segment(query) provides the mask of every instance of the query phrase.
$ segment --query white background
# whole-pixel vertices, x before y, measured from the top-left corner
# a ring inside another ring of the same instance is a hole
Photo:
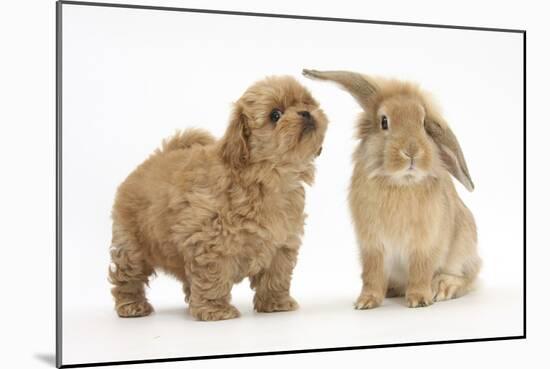
[[[63,9],[63,352],[63,363],[91,362],[349,346],[389,343],[518,335],[523,334],[522,319],[522,34],[517,34],[309,21],[91,7],[65,5]],[[180,128],[200,126],[220,137],[226,128],[231,102],[237,99],[248,85],[267,74],[292,74],[308,85],[323,106],[331,122],[321,157],[317,160],[318,178],[307,196],[308,219],[303,244],[291,291],[303,307],[298,313],[259,315],[252,313],[252,294],[246,282],[235,288],[233,301],[243,313],[243,319],[206,325],[191,321],[185,310],[179,283],[162,275],[151,284],[150,300],[158,311],[151,319],[117,320],[106,279],[111,231],[109,215],[116,187],[132,169],[151,153],[163,138]],[[481,279],[484,286],[467,298],[434,306],[424,311],[403,309],[404,299],[394,299],[375,312],[353,312],[352,305],[361,287],[357,248],[346,201],[354,146],[354,121],[360,109],[350,96],[331,85],[304,80],[299,74],[303,67],[356,70],[419,81],[438,96],[448,119],[462,143],[477,189],[472,195],[459,188],[479,222],[479,245],[485,264]],[[256,339],[268,330],[271,337]],[[105,341],[114,343],[106,350]]]
[[[53,6],[47,7],[42,3],[45,13],[29,10],[26,20],[43,19],[33,28],[28,26],[18,32],[18,38],[8,40],[13,49],[2,72],[10,83],[7,89],[2,89],[6,103],[2,119],[8,130],[16,129],[3,137],[3,167],[11,180],[3,183],[5,198],[6,249],[17,251],[11,257],[5,274],[10,281],[7,286],[4,318],[8,318],[4,325],[8,327],[6,334],[14,343],[25,344],[26,349],[10,350],[9,359],[32,360],[29,365],[47,361],[53,351],[53,268],[54,210],[53,187],[54,172],[53,149]],[[544,256],[542,233],[536,227],[542,223],[535,215],[542,215],[547,200],[537,197],[536,190],[544,188],[544,178],[533,171],[536,165],[530,165],[529,197],[531,201],[529,209],[530,230],[529,245],[530,290],[529,310],[530,324],[528,341],[384,350],[249,359],[227,360],[222,365],[283,365],[298,360],[305,364],[322,364],[335,365],[344,360],[371,362],[394,360],[404,363],[411,361],[428,366],[453,356],[449,366],[463,367],[474,355],[483,353],[484,357],[478,359],[510,365],[519,363],[512,353],[534,356],[537,338],[541,338],[545,322],[540,315],[547,297],[538,293],[544,290]],[[425,11],[415,12],[397,7],[362,9],[348,7],[317,9],[315,14],[306,8],[280,3],[280,9],[254,7],[244,5],[238,9],[381,19],[525,28],[536,31],[530,33],[530,75],[538,77],[528,84],[531,88],[528,96],[534,100],[541,98],[536,94],[547,76],[534,71],[536,65],[544,66],[546,55],[537,55],[538,23],[534,15],[523,23],[514,19],[519,9],[498,12],[499,19],[487,18],[492,12],[483,12],[483,8],[476,7],[476,12],[467,11],[463,4],[452,15]],[[537,131],[545,120],[535,102],[529,104],[529,122],[530,158],[538,160],[535,153],[543,142],[543,131]],[[481,192],[480,173],[469,159],[471,170],[479,190],[464,198],[478,217],[476,196]],[[329,113],[328,105],[319,92],[325,88],[318,85],[310,85]],[[186,363],[186,365],[203,367],[222,364],[219,362]],[[442,95],[438,94],[450,121],[452,112]],[[3,32],[3,37],[14,34],[15,24],[7,22],[2,25],[14,27],[11,32]],[[324,155],[319,160],[319,175],[317,185],[321,185],[321,160],[328,156]],[[471,157],[466,140],[461,139],[467,157]],[[487,274],[491,267],[486,265],[483,277],[487,281]],[[460,139],[462,134],[454,122],[453,126]],[[21,319],[11,318],[15,312],[20,312]],[[330,96],[335,96],[339,91],[330,89]],[[314,195],[315,187],[309,192],[308,200]],[[199,6],[191,2],[185,2],[184,6]],[[332,125],[327,138],[336,131]],[[212,1],[212,8],[223,6]],[[44,14],[50,15],[47,22]],[[302,257],[300,264],[307,259]]]

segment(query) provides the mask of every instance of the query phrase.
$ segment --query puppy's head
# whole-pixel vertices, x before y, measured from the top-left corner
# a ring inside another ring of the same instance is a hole
[[[327,118],[307,89],[300,84],[292,77],[283,76],[281,77],[269,77],[252,85],[235,104],[229,126],[222,141],[222,158],[226,164],[235,169],[239,169],[254,163],[264,163],[272,165],[295,163],[307,163],[319,155],[327,126]]]

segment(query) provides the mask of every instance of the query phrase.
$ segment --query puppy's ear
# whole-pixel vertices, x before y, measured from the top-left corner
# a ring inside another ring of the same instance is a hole
[[[222,160],[229,166],[235,169],[239,169],[245,167],[250,159],[249,154],[248,140],[250,135],[250,129],[248,123],[248,119],[244,114],[242,106],[238,103],[237,103],[231,116],[230,122],[222,141],[221,150]]]

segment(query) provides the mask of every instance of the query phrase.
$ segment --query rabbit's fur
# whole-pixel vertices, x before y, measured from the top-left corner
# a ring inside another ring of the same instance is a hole
[[[357,124],[358,145],[353,155],[354,169],[349,194],[349,203],[361,252],[363,288],[354,306],[358,309],[369,309],[380,305],[385,297],[405,296],[409,307],[418,307],[461,296],[469,291],[479,272],[481,261],[478,255],[476,227],[472,214],[459,197],[449,174],[454,175],[470,192],[474,188],[459,144],[449,127],[427,95],[414,84],[393,80],[374,78],[353,72],[304,70],[304,75],[311,78],[334,81],[351,93],[363,109]]]

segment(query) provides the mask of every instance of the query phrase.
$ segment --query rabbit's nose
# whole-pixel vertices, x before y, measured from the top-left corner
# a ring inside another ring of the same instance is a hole
[[[416,157],[420,156],[422,154],[422,150],[421,150],[416,142],[409,142],[405,148],[401,150],[401,153],[408,158],[413,159]]]

